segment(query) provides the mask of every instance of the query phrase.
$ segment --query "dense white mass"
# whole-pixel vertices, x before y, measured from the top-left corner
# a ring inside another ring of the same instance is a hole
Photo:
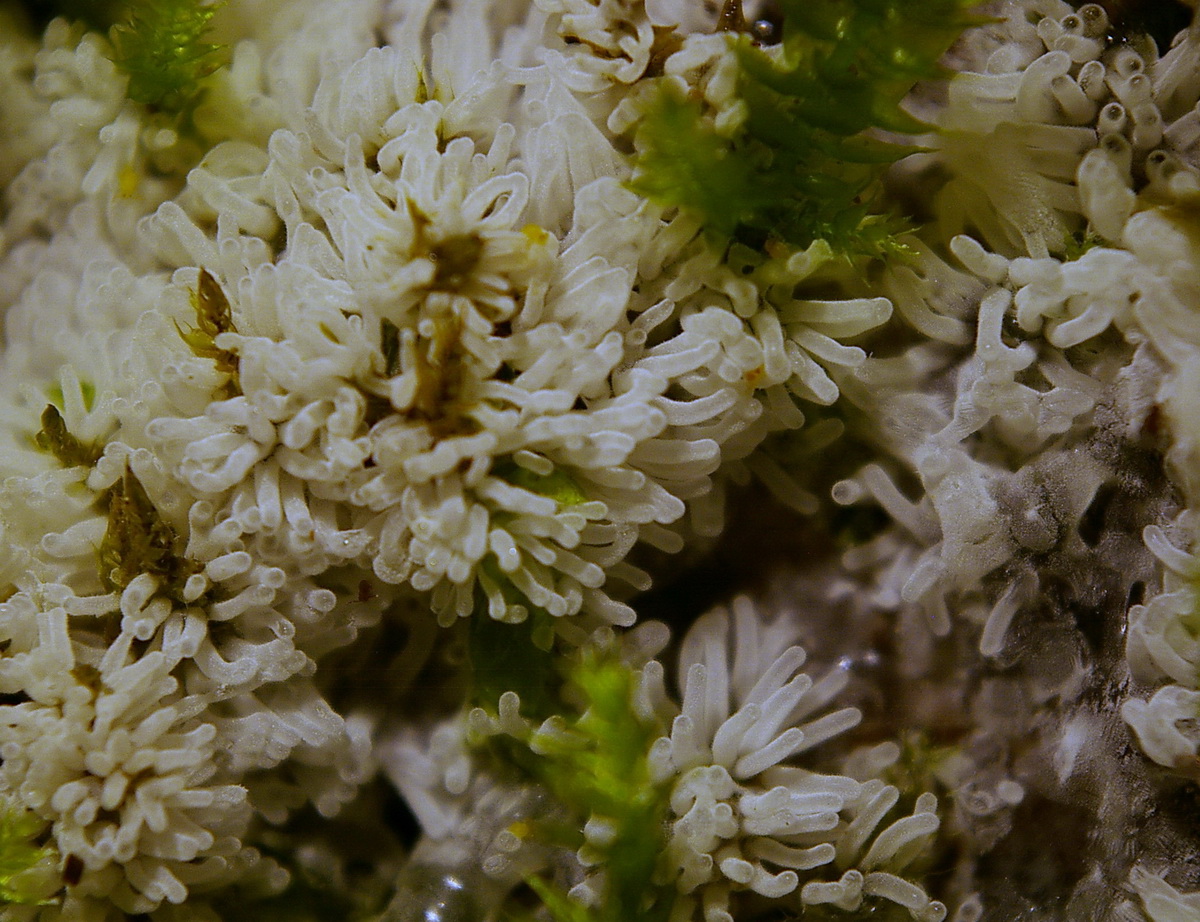
[[[694,102],[714,137],[734,138],[750,116],[730,27],[768,44],[775,6],[747,3],[748,16],[675,0],[303,0],[277,5],[231,0],[213,19],[228,56],[183,117],[133,100],[110,37],[61,17],[37,27],[14,7],[0,11],[0,308],[0,857],[26,855],[27,871],[0,862],[0,914],[17,922],[229,922],[317,891],[361,912],[437,900],[437,887],[463,890],[462,919],[493,919],[505,900],[546,902],[533,919],[603,919],[619,875],[617,817],[571,807],[564,778],[530,775],[508,745],[540,757],[585,732],[544,711],[546,695],[574,707],[572,672],[592,654],[617,656],[632,691],[618,703],[648,743],[631,757],[661,818],[646,898],[672,922],[754,922],[789,913],[895,914],[924,922],[1027,918],[1041,883],[1009,879],[1026,859],[1005,837],[1030,836],[1043,810],[1079,836],[1078,860],[1046,872],[1073,918],[1185,922],[1197,914],[1195,830],[1168,828],[1169,798],[1200,777],[1200,669],[1195,508],[1200,499],[1200,223],[1200,32],[1192,25],[1165,49],[1098,4],[1005,0],[951,49],[949,86],[917,88],[909,103],[934,129],[888,179],[890,195],[923,222],[886,261],[836,255],[828,244],[716,238],[694,213],[635,193],[643,124],[664,91]],[[807,524],[788,538],[786,575],[722,608],[683,599],[664,626],[639,620],[639,593],[672,577],[665,555],[685,550],[687,574],[727,525],[729,496],[772,497]],[[365,839],[380,843],[362,886],[353,856]]]

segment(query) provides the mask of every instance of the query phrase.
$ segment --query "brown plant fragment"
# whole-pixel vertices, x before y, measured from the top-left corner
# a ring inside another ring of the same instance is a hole
[[[192,304],[197,316],[197,326],[186,330],[176,323],[176,328],[183,340],[196,356],[212,360],[218,371],[228,378],[219,391],[220,396],[226,399],[240,394],[239,361],[236,354],[217,345],[215,340],[221,333],[238,332],[232,320],[229,302],[219,284],[207,269],[200,268],[197,287],[192,296]]]
[[[159,577],[165,590],[179,598],[188,578],[200,569],[199,564],[182,556],[177,550],[180,540],[173,526],[162,518],[137,477],[127,465],[121,479],[106,493],[108,509],[108,526],[99,548],[100,578],[109,591],[121,591],[138,575],[146,573]]]
[[[58,462],[65,468],[77,466],[91,466],[97,461],[102,453],[101,449],[94,445],[85,443],[69,432],[58,408],[52,404],[48,404],[41,415],[41,429],[34,435],[33,440],[37,448],[53,455]]]

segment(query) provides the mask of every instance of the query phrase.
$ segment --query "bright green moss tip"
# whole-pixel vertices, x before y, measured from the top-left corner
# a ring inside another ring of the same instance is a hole
[[[1063,257],[1067,262],[1077,260],[1094,247],[1110,245],[1105,240],[1089,228],[1078,232],[1066,234],[1064,238]]]
[[[58,15],[80,23],[90,30],[108,34],[113,49],[111,58],[129,80],[126,93],[130,99],[171,116],[186,115],[193,108],[201,93],[203,81],[225,63],[225,47],[207,40],[212,19],[222,4],[221,0],[50,0],[29,0],[26,5],[35,21],[47,22]]]
[[[703,108],[699,101],[687,97],[667,82],[655,96],[638,131],[638,168],[631,185],[634,191],[661,204],[687,209],[702,216],[708,229],[722,236],[732,236],[740,224],[755,222],[769,205],[771,196],[762,184],[760,172],[751,158],[743,154],[738,143],[720,136],[702,120]]]
[[[115,63],[129,78],[127,93],[130,99],[169,114],[179,114],[188,110],[199,96],[202,81],[223,65],[224,47],[207,41],[211,20],[220,5],[193,0],[134,0],[123,19],[110,31]]]
[[[80,392],[85,410],[90,412],[94,408],[96,391],[95,385],[87,381],[81,381],[80,386]],[[49,401],[60,410],[65,409],[65,397],[60,384],[55,383],[48,390]]]
[[[54,849],[38,843],[47,828],[47,823],[39,817],[7,798],[0,798],[0,904],[39,905],[50,902],[47,893],[53,886],[53,876],[59,857]]]
[[[663,80],[636,131],[633,190],[662,204],[679,207],[701,218],[710,235],[770,251],[772,244],[802,249],[821,239],[841,254],[879,256],[905,249],[895,238],[909,228],[901,219],[882,213],[882,178],[888,166],[913,148],[880,138],[878,131],[912,133],[926,129],[902,109],[901,101],[919,80],[940,76],[938,59],[965,28],[977,21],[964,11],[974,4],[961,0],[782,0],[783,47],[761,48],[747,34],[730,34],[730,50],[740,65],[737,94],[747,116],[739,126],[722,135],[706,117],[706,104],[681,94],[670,81]],[[722,21],[737,28],[742,16],[736,3],[728,3]]]
[[[530,881],[555,922],[661,922],[669,916],[674,890],[657,882],[657,867],[663,851],[668,807],[668,790],[652,781],[648,761],[651,744],[665,729],[640,717],[634,706],[636,673],[613,654],[584,653],[566,672],[564,696],[570,703],[563,709],[577,714],[563,723],[563,732],[539,738],[526,763],[534,776],[573,814],[584,820],[590,817],[602,818],[613,832],[604,846],[592,844],[604,869],[605,893],[600,907],[584,909],[543,881]],[[577,849],[582,838],[559,844]]]
[[[549,498],[564,507],[574,506],[587,501],[587,496],[572,477],[560,467],[555,467],[549,474],[541,475],[519,465],[514,461],[505,459],[496,463],[494,472],[497,477],[513,485]]]

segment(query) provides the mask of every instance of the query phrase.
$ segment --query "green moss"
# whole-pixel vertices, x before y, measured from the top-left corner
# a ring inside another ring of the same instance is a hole
[[[499,591],[509,609],[522,609],[528,614],[518,623],[500,621],[489,614],[489,601],[481,587],[477,587],[475,610],[469,629],[468,651],[472,675],[472,698],[478,705],[495,710],[501,695],[508,691],[517,692],[528,715],[539,721],[557,711],[557,692],[562,682],[554,665],[555,617],[532,602],[514,585],[493,555],[489,554],[480,563],[481,572]],[[584,502],[588,499],[572,478],[558,467],[545,476],[536,474],[505,457],[497,461],[493,469],[494,475],[513,485],[550,498],[564,508]],[[493,522],[503,526],[505,518],[502,513]]]
[[[1095,247],[1108,245],[1104,239],[1089,228],[1085,230],[1066,234],[1064,238],[1064,260],[1073,261],[1078,259],[1091,249]]]
[[[193,106],[201,90],[201,82],[224,64],[224,48],[207,40],[211,21],[219,6],[193,0],[133,0],[110,33],[115,63],[129,78],[128,97],[155,110],[179,115]]]
[[[703,121],[703,103],[683,95],[673,84],[665,83],[653,100],[637,132],[638,158],[636,175],[630,186],[638,193],[665,205],[685,208],[702,216],[709,231],[730,238],[741,224],[754,224],[770,205],[771,191],[762,184],[759,166],[751,156],[744,155],[742,143],[719,136],[714,129]]]
[[[556,697],[561,681],[554,665],[552,616],[528,602],[489,559],[483,566],[502,589],[510,605],[523,605],[530,613],[524,621],[515,624],[498,621],[487,614],[487,601],[481,601],[470,624],[468,638],[468,653],[471,670],[472,697],[476,704],[495,711],[504,692],[514,691],[518,694],[529,716],[539,719],[549,716],[557,706]]]
[[[493,468],[493,475],[515,486],[552,499],[564,508],[587,502],[587,496],[572,477],[560,467],[555,467],[549,474],[540,475],[507,458],[497,460]]]
[[[899,104],[917,81],[941,75],[936,61],[964,28],[976,21],[966,15],[967,0],[782,0],[783,46],[763,51],[747,34],[731,35],[729,48],[741,65],[737,93],[748,114],[742,126],[726,137],[704,119],[702,102],[682,95],[664,80],[635,132],[637,155],[631,189],[665,205],[678,206],[699,216],[712,236],[766,249],[774,242],[801,249],[823,239],[841,254],[879,256],[904,249],[895,238],[907,228],[901,219],[881,213],[882,178],[887,166],[914,149],[879,137],[878,131],[912,133],[927,128],[905,113]],[[740,11],[724,16],[724,21],[740,21]]]
[[[563,837],[555,843],[572,850],[583,844],[581,828],[588,817],[601,817],[612,826],[612,836],[605,845],[591,844],[605,873],[605,892],[598,908],[585,910],[545,880],[529,881],[555,922],[660,922],[670,915],[674,889],[654,882],[663,849],[668,810],[668,788],[652,783],[647,757],[652,743],[665,729],[640,717],[634,709],[636,673],[612,653],[583,652],[568,668],[560,713],[566,715],[559,733],[538,735],[528,748],[523,765],[578,821],[555,829]]]
[[[523,609],[528,615],[519,623],[500,622],[489,614],[489,602],[481,586],[477,590],[475,611],[470,630],[469,649],[474,685],[473,697],[481,706],[494,708],[504,691],[517,691],[526,709],[532,709],[531,716],[541,719],[553,713],[556,706],[552,693],[561,684],[554,666],[554,617],[533,603],[514,585],[491,553],[480,562],[481,573],[498,588],[509,609]],[[515,486],[552,499],[563,508],[586,502],[586,495],[566,472],[557,467],[546,475],[538,475],[505,456],[497,460],[492,469],[493,475]],[[502,526],[507,518],[500,513],[492,524]]]
[[[202,92],[204,80],[226,63],[226,48],[208,41],[211,21],[222,3],[203,0],[25,0],[24,5],[34,22],[44,24],[59,16],[82,24],[89,30],[107,34],[112,44],[114,64],[129,77],[127,95],[131,99],[170,116],[188,115]]]
[[[672,890],[654,884],[654,874],[662,847],[667,807],[665,789],[651,782],[647,758],[651,744],[665,729],[640,717],[633,708],[636,674],[613,653],[582,652],[572,657],[564,674],[558,671],[563,658],[554,654],[554,618],[525,599],[489,556],[481,565],[486,575],[497,584],[510,606],[523,606],[530,614],[521,624],[501,623],[487,616],[482,592],[471,624],[469,645],[475,703],[495,713],[501,695],[510,690],[519,694],[523,716],[537,722],[556,715],[566,715],[563,733],[523,741],[499,736],[489,744],[492,757],[500,761],[504,770],[515,771],[543,785],[577,822],[542,824],[533,832],[547,843],[574,850],[582,846],[582,824],[593,814],[611,822],[615,831],[610,843],[601,850],[608,885],[601,909],[586,909],[544,879],[528,881],[555,922],[619,922],[639,916],[647,922],[665,920],[670,910]],[[555,500],[563,508],[588,501],[585,493],[567,472],[559,468],[541,476],[505,458],[493,467],[494,475],[516,486]],[[509,915],[510,922],[524,917]]]
[[[80,392],[85,410],[90,411],[94,407],[96,391],[94,384],[83,380],[80,384]],[[50,387],[48,393],[51,403],[60,410],[65,409],[65,400],[61,385],[57,383]]]
[[[58,854],[52,847],[38,843],[43,839],[48,827],[47,822],[9,798],[0,797],[0,904],[44,905],[53,901],[48,898],[47,890],[51,889],[53,870],[58,862]]]
[[[960,749],[954,745],[937,743],[923,730],[907,730],[899,735],[900,756],[882,775],[883,780],[896,786],[901,792],[901,799],[897,807],[897,816],[911,809],[916,800],[918,793],[928,791],[943,796],[947,793],[945,785],[939,778],[939,773],[959,755]]]

